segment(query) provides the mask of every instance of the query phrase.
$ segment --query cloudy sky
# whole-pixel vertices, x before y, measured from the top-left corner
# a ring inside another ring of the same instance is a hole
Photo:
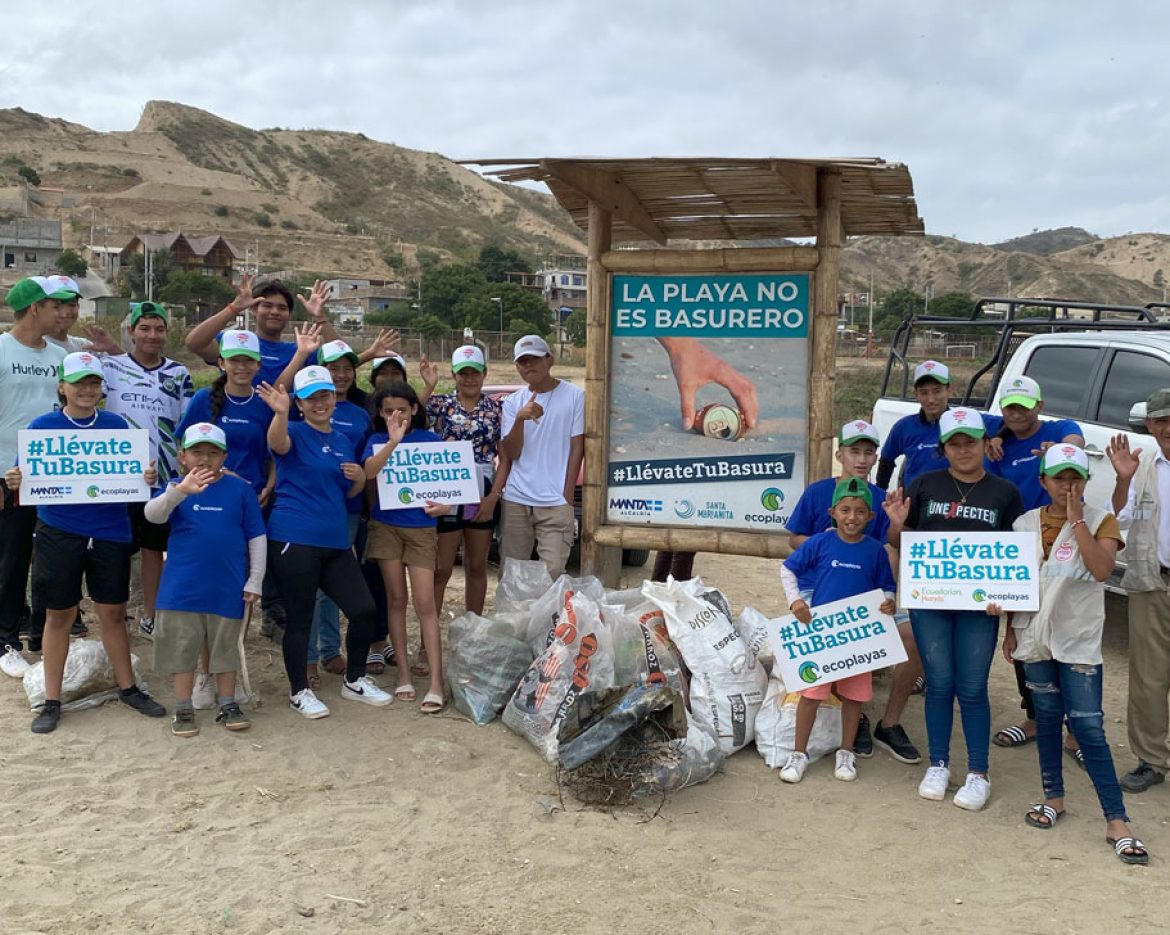
[[[800,5],[783,0],[363,0],[177,0],[164,4],[63,0],[47,11],[44,4],[5,5],[6,32],[28,36],[0,60],[0,107],[16,106],[105,130],[131,129],[150,98],[195,105],[247,126],[340,129],[457,158],[559,155],[876,156],[909,164],[927,231],[988,243],[1042,228],[1076,225],[1105,236],[1152,230],[1170,232],[1166,163],[1170,157],[1170,3],[1121,0],[1100,4],[1019,0],[962,4],[947,0],[808,0]]]

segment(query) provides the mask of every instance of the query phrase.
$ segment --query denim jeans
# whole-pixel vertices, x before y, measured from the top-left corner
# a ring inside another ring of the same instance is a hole
[[[949,750],[954,718],[954,702],[957,697],[968,753],[968,772],[984,773],[988,770],[991,721],[988,691],[988,678],[998,639],[998,619],[980,611],[912,610],[909,615],[925,673],[926,687],[924,707],[931,765],[949,764]]]
[[[1102,698],[1103,666],[1075,665],[1052,660],[1024,663],[1026,679],[1035,704],[1037,728],[1037,743],[1044,797],[1049,799],[1064,797],[1062,764],[1063,724],[1066,716],[1083,755],[1084,764],[1096,791],[1106,821],[1128,820],[1119,783],[1103,726]]]
[[[313,620],[310,633],[309,652],[309,663],[314,664],[328,660],[340,654],[341,643],[340,624],[340,612],[337,604],[320,589],[316,595]],[[354,545],[361,517],[357,514],[348,514],[347,519],[350,545]]]

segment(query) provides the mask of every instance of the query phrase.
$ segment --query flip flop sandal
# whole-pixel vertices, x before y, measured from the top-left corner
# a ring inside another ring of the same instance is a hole
[[[1118,858],[1124,863],[1134,865],[1148,865],[1149,856],[1144,844],[1139,839],[1128,836],[1116,839],[1106,836],[1107,843],[1112,845]]]
[[[1028,736],[1018,724],[996,731],[992,741],[998,746],[1006,748],[1013,748],[1026,745],[1035,741],[1035,736]]]
[[[1074,760],[1081,770],[1087,772],[1087,767],[1084,760],[1084,756],[1082,750],[1079,748],[1075,749],[1064,747],[1064,753]]]
[[[371,674],[383,674],[385,665],[383,654],[378,651],[372,651],[367,655],[366,666],[367,672]]]
[[[405,702],[414,702],[417,696],[414,686],[410,684],[401,684],[396,687],[394,693],[395,699]]]
[[[1025,821],[1029,826],[1043,830],[1050,830],[1065,814],[1064,810],[1059,811],[1046,804],[1037,804],[1032,806],[1025,816]]]
[[[445,708],[446,702],[444,696],[438,693],[428,692],[424,696],[419,710],[424,714],[435,714],[440,712]]]

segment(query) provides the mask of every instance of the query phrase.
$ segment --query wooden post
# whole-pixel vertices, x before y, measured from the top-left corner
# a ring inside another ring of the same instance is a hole
[[[808,482],[831,476],[833,440],[836,428],[833,424],[833,405],[835,382],[838,271],[843,237],[841,214],[841,176],[839,170],[820,169],[817,176],[817,246],[820,256],[814,279],[809,375],[809,437]]]
[[[591,201],[589,205],[587,281],[587,322],[584,481],[583,485],[581,566],[583,574],[595,575],[608,587],[617,587],[621,570],[621,549],[603,547],[593,540],[593,534],[606,520],[607,458],[609,391],[610,331],[609,327],[610,283],[608,272],[602,263],[602,256],[611,246],[612,215]]]

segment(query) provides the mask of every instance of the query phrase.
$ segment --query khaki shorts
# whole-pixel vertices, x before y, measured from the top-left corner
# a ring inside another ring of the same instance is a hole
[[[378,561],[382,560],[401,561],[407,566],[435,570],[437,562],[437,527],[407,527],[393,526],[371,518],[369,522],[365,561]]]
[[[156,614],[154,636],[154,671],[170,674],[194,672],[197,668],[202,648],[206,641],[210,651],[209,672],[214,674],[239,671],[240,661],[238,642],[243,620],[222,617],[218,615],[159,609]]]

